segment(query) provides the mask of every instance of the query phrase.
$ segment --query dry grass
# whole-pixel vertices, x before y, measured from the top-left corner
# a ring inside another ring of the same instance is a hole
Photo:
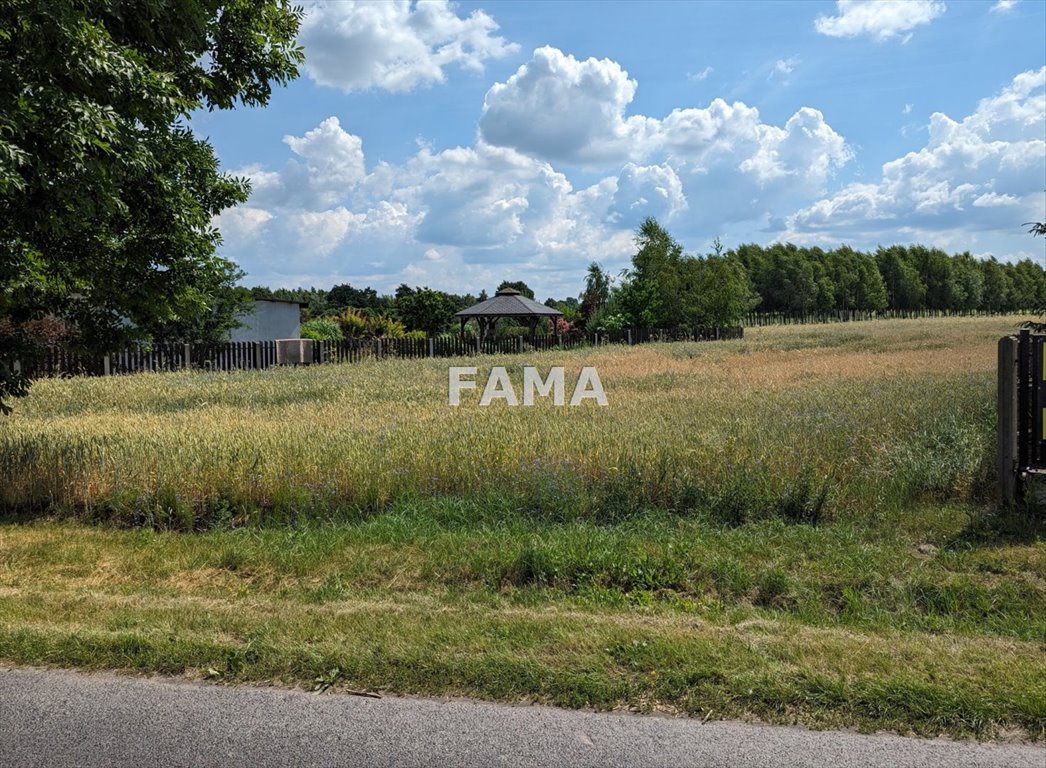
[[[0,501],[8,512],[0,527],[0,660],[159,672],[309,686],[319,677],[348,688],[547,701],[568,706],[623,707],[934,734],[1041,737],[1046,726],[1046,548],[1038,521],[985,515],[983,500],[991,485],[995,342],[1018,322],[1017,317],[753,329],[744,341],[615,348],[458,362],[509,366],[518,381],[520,364],[598,368],[611,406],[508,408],[446,405],[446,361],[400,361],[244,374],[176,374],[40,382],[0,429]]]
[[[74,512],[160,526],[197,527],[232,517],[368,514],[404,497],[489,494],[532,502],[540,513],[563,517],[598,516],[618,506],[715,507],[720,493],[744,473],[751,497],[727,500],[748,516],[787,505],[790,495],[831,485],[828,504],[835,511],[903,504],[926,494],[974,495],[986,479],[993,413],[990,384],[996,338],[1016,324],[1012,319],[898,321],[834,326],[752,329],[745,341],[618,348],[479,359],[481,384],[490,365],[507,365],[519,386],[521,364],[567,367],[568,388],[582,365],[596,366],[612,405],[556,408],[543,401],[536,408],[477,407],[478,393],[456,410],[446,404],[447,361],[397,361],[237,374],[148,374],[112,379],[41,381],[0,432],[0,502],[10,509]],[[921,455],[933,445],[935,466],[923,466],[928,456],[907,456],[901,439]],[[887,475],[899,480],[881,493]]]

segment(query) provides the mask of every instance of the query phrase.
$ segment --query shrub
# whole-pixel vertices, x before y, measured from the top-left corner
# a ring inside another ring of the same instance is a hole
[[[323,317],[314,319],[302,324],[300,334],[302,338],[320,341],[338,341],[343,339],[342,327],[338,320],[332,317]]]

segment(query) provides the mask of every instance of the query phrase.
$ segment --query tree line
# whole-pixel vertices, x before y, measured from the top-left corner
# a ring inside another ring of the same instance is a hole
[[[920,245],[881,246],[871,253],[844,246],[829,250],[780,242],[765,246],[750,243],[725,251],[717,239],[711,254],[690,256],[658,221],[650,217],[638,226],[631,266],[614,276],[597,263],[590,264],[578,297],[546,298],[545,305],[559,309],[564,317],[555,326],[544,320],[540,332],[603,331],[634,327],[658,329],[685,327],[723,327],[739,324],[746,312],[761,311],[798,315],[850,311],[1028,311],[1046,304],[1046,272],[1028,258],[1014,263],[973,257],[969,252],[954,254]],[[426,287],[399,286],[393,294],[383,296],[374,289],[341,284],[327,290],[319,288],[279,289],[256,287],[244,292],[252,298],[295,300],[303,305],[303,336],[322,339],[369,336],[439,335],[460,330],[453,313],[488,298],[487,294],[453,294]],[[503,281],[496,290],[510,287],[533,299],[535,294],[523,281]],[[523,334],[526,330],[504,319],[497,329],[503,335]]]

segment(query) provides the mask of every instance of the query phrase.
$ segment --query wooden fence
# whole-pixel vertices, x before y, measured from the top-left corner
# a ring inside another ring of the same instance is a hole
[[[805,312],[750,312],[742,317],[744,327],[755,327],[775,325],[810,324],[865,321],[889,319],[918,319],[944,317],[984,317],[1007,316],[1018,314],[1033,315],[1035,311],[1011,310],[1004,311],[984,310],[936,310],[932,309],[910,310],[899,310],[890,309],[876,311],[854,310],[840,310]]]
[[[439,336],[420,339],[406,338],[353,339],[338,341],[307,342],[307,361],[317,364],[338,363],[355,363],[365,360],[461,357],[480,354],[513,354],[614,344],[630,345],[662,341],[705,341],[743,338],[743,327],[738,326],[723,328],[683,328],[671,330],[630,329],[588,334],[576,333],[479,339],[475,336]],[[133,346],[99,357],[77,355],[59,347],[49,347],[33,365],[25,367],[33,378],[69,375],[110,375],[143,372],[160,372],[187,369],[222,371],[267,369],[282,362],[277,340],[257,342],[231,342],[216,344],[158,344]]]

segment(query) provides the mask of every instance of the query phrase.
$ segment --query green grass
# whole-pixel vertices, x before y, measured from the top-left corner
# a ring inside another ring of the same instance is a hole
[[[170,673],[217,680],[541,701],[568,706],[649,710],[933,734],[1043,737],[1046,721],[1046,554],[1041,517],[991,515],[994,340],[1016,322],[1004,319],[761,329],[739,343],[666,345],[532,356],[530,364],[597,365],[612,405],[608,408],[450,409],[445,403],[446,361],[392,363],[225,376],[195,374],[40,382],[0,431],[0,658],[16,663]]]

